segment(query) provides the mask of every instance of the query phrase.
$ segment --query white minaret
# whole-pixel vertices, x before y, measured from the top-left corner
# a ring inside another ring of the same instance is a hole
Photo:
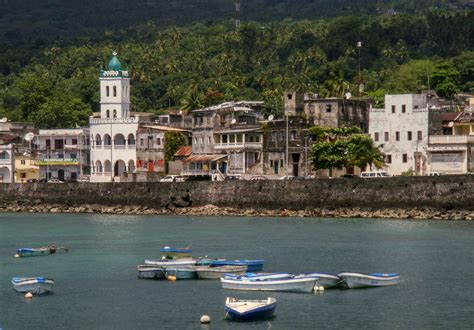
[[[112,57],[108,64],[108,70],[101,70],[100,75],[100,92],[101,98],[100,102],[101,118],[128,118],[130,114],[130,79],[127,71],[121,69],[121,64],[115,51]]]

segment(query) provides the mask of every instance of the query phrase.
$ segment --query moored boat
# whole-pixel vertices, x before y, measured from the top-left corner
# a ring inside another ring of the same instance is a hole
[[[18,277],[13,277],[11,281],[13,285],[15,290],[22,293],[29,292],[33,294],[42,294],[51,292],[55,281],[52,279],[41,277],[24,278]]]
[[[241,275],[230,274],[226,274],[225,278],[232,279],[241,279],[254,281],[275,280],[293,278],[295,277],[295,275],[291,273],[251,273],[247,272]]]
[[[261,271],[263,268],[264,260],[250,260],[244,259],[236,260],[218,259],[214,259],[211,263],[211,267],[228,266],[230,265],[235,266],[243,266],[243,265],[247,266],[247,271]]]
[[[296,292],[312,292],[317,281],[317,278],[311,277],[296,276],[292,278],[269,280],[259,280],[244,278],[237,279],[231,278],[221,278],[222,287],[225,289],[244,290],[259,291],[273,291]]]
[[[57,250],[56,246],[54,245],[49,245],[51,246],[47,246],[39,248],[19,248],[15,256],[22,257],[42,256],[45,255],[54,254]]]
[[[142,279],[164,279],[165,275],[163,267],[152,265],[138,265],[137,268],[139,274],[138,277]]]
[[[339,275],[334,274],[319,272],[314,272],[312,273],[308,273],[304,274],[305,276],[318,278],[318,280],[317,285],[326,288],[337,287],[341,285],[343,280],[338,276]]]
[[[197,260],[192,258],[181,258],[179,259],[174,260],[164,259],[148,259],[144,261],[145,264],[165,267],[170,266],[182,266],[195,265],[197,262]]]
[[[236,320],[240,321],[255,320],[260,320],[267,319],[272,317],[276,308],[277,302],[275,298],[270,297],[265,300],[240,300],[235,298],[227,297],[224,308],[226,312],[226,317]]]
[[[344,285],[350,288],[374,287],[395,285],[399,283],[399,274],[395,273],[375,273],[369,274],[348,272],[344,272],[337,275],[343,279]]]
[[[165,247],[160,250],[163,257],[167,259],[171,259],[190,258],[193,251],[189,248],[173,248],[166,246],[168,247]]]
[[[195,266],[167,266],[169,267],[164,267],[164,272],[166,277],[173,276],[177,279],[179,280],[190,279],[196,279],[197,277]]]
[[[196,272],[199,279],[218,279],[222,277],[226,274],[243,274],[246,270],[248,266],[222,266],[218,267],[200,266],[195,266]]]

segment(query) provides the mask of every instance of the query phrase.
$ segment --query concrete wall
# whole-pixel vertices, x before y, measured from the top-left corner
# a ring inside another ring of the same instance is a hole
[[[372,179],[329,179],[294,181],[267,180],[259,181],[235,181],[209,182],[195,181],[180,183],[83,183],[61,184],[0,184],[0,205],[7,205],[11,201],[28,201],[36,203],[59,203],[70,206],[76,206],[88,204],[98,204],[114,206],[136,205],[158,208],[170,206],[201,206],[209,204],[238,208],[257,208],[276,210],[281,208],[294,209],[353,207],[372,208],[397,208],[428,207],[441,210],[457,209],[462,210],[474,210],[472,199],[474,192],[474,175],[462,176],[416,177],[403,177]]]

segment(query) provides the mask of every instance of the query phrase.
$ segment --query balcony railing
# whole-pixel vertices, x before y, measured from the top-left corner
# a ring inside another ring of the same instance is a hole
[[[10,158],[5,158],[7,159],[0,159],[0,164],[11,164],[11,162],[12,162]]]
[[[246,143],[240,142],[233,142],[229,143],[218,143],[213,146],[216,150],[237,149],[246,149],[244,148],[253,149],[261,149],[262,147],[262,143],[260,142],[244,142]]]
[[[429,144],[461,144],[474,143],[474,135],[433,135],[429,136]]]

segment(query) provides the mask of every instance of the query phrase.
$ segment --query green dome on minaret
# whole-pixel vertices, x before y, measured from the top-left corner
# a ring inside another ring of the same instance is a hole
[[[122,70],[120,61],[119,60],[116,52],[113,52],[113,56],[110,60],[108,64],[108,70],[115,71],[121,71]]]

